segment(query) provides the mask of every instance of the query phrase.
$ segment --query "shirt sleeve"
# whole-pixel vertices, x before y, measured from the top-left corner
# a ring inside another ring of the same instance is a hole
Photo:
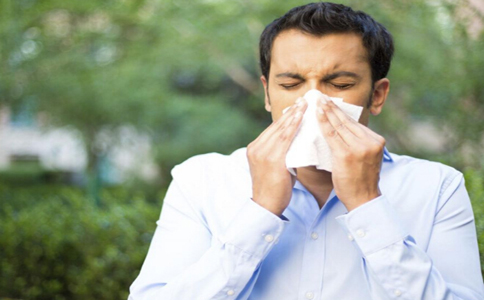
[[[268,211],[249,199],[241,207],[222,236],[214,237],[207,225],[202,212],[192,204],[193,199],[188,199],[185,185],[181,185],[175,176],[166,194],[161,215],[145,261],[139,275],[130,288],[129,300],[160,299],[245,299],[257,277],[259,265],[272,248],[283,231],[286,222]],[[189,193],[191,198],[196,193]]]
[[[463,177],[460,175],[455,177],[442,193],[441,198],[443,204],[436,214],[431,237],[427,251],[420,248],[404,227],[396,211],[384,196],[379,197],[359,207],[345,215],[337,217],[338,221],[353,239],[363,258],[362,264],[373,299],[444,300],[477,300],[484,299],[484,293],[474,219],[469,197],[465,188]]]

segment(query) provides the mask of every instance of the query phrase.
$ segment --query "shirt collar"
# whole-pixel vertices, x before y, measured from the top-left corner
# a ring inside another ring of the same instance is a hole
[[[393,162],[393,160],[391,156],[389,151],[388,151],[386,147],[384,147],[383,160],[385,162]]]
[[[305,187],[304,187],[297,179],[294,186],[295,189],[304,190],[302,191],[307,191]]]

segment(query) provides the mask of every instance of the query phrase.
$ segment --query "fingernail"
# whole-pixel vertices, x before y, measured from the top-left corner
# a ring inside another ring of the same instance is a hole
[[[304,103],[304,99],[302,98],[299,98],[298,101],[299,99],[301,100],[297,102],[296,106],[297,105],[299,107],[301,107]]]
[[[323,113],[324,115],[324,112],[322,108],[320,106],[317,110],[318,113],[322,115]]]
[[[323,104],[327,104],[327,103],[326,99],[322,98],[320,98],[320,102]]]
[[[298,111],[294,116],[295,119],[296,117],[296,119],[301,117],[302,116],[302,112]]]
[[[304,98],[301,97],[297,98],[296,103],[300,103],[303,99]]]

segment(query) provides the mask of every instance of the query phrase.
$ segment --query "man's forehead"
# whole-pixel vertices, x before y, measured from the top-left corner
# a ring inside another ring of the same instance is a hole
[[[271,54],[271,69],[300,68],[314,68],[319,67],[336,69],[343,67],[357,67],[357,65],[364,65],[369,67],[369,62],[366,48],[363,45],[361,36],[353,33],[335,33],[319,36],[312,35],[301,31],[292,29],[281,32],[274,40],[273,47]],[[292,70],[280,70],[283,72],[288,72]]]

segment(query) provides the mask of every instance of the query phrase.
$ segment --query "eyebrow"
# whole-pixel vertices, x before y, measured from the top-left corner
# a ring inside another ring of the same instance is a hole
[[[300,74],[289,72],[286,72],[278,74],[275,76],[276,78],[287,77],[300,80],[304,80],[304,79]]]
[[[326,75],[323,79],[323,81],[330,81],[339,77],[351,77],[356,79],[360,79],[362,77],[357,74],[352,72],[344,71],[339,71],[341,72],[337,72],[330,74]]]
[[[323,79],[323,81],[330,81],[339,77],[351,77],[356,79],[360,79],[362,77],[357,74],[352,72],[344,71],[340,71],[330,74],[326,75]],[[300,80],[305,80],[305,78],[301,75],[297,73],[288,72],[284,72],[276,75],[275,78],[287,77]]]

